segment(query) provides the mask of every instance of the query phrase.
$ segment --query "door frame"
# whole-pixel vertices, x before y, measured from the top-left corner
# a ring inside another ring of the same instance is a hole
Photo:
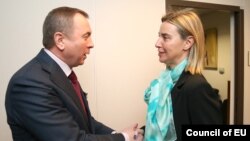
[[[201,2],[185,1],[169,0],[165,0],[166,12],[171,6],[186,7],[195,8],[199,8],[211,10],[224,10],[233,13],[234,17],[234,69],[234,83],[230,84],[234,86],[234,92],[230,94],[234,94],[234,98],[233,103],[234,101],[234,107],[233,111],[234,115],[234,124],[243,124],[243,120],[244,100],[244,10],[240,9],[240,7],[238,6],[224,5],[220,4],[216,4]],[[230,107],[230,102],[231,100],[229,98],[228,107]],[[227,111],[230,112],[230,110]],[[228,115],[230,115],[229,112]],[[227,120],[230,121],[230,119]]]

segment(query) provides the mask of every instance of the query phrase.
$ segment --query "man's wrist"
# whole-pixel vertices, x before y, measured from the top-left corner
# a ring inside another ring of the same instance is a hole
[[[127,133],[122,132],[120,133],[124,136],[125,140],[125,141],[129,141],[129,137]]]
[[[117,134],[119,132],[116,131],[112,131],[111,134]]]
[[[120,133],[116,131],[112,131],[111,134],[122,134],[125,139],[125,141],[129,141],[129,137],[127,133],[122,132]]]

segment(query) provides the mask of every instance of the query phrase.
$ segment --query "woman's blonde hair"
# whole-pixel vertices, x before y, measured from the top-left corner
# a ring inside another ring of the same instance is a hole
[[[204,31],[202,23],[199,17],[194,11],[190,10],[182,9],[184,10],[172,11],[168,11],[166,15],[161,18],[162,22],[168,22],[174,25],[178,28],[178,31],[181,36],[182,39],[186,39],[189,36],[193,36],[194,40],[194,44],[193,45],[190,49],[188,57],[188,63],[185,69],[185,70],[190,72],[192,74],[201,74],[201,72],[203,68],[203,63],[205,48],[204,50],[205,42]]]

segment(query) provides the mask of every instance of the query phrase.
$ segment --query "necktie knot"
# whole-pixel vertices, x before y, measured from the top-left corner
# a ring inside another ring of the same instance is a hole
[[[73,70],[68,77],[72,82],[72,83],[76,83],[77,81],[77,77],[75,73],[74,72]]]

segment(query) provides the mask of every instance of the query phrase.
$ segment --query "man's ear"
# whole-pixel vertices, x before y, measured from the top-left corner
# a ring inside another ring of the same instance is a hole
[[[185,45],[183,49],[185,50],[189,50],[193,45],[194,44],[194,40],[193,36],[188,36],[185,40]]]
[[[64,48],[64,41],[63,43],[64,35],[64,34],[60,32],[56,32],[54,35],[54,39],[56,47],[60,50],[62,50],[60,51],[64,50],[65,46]]]

